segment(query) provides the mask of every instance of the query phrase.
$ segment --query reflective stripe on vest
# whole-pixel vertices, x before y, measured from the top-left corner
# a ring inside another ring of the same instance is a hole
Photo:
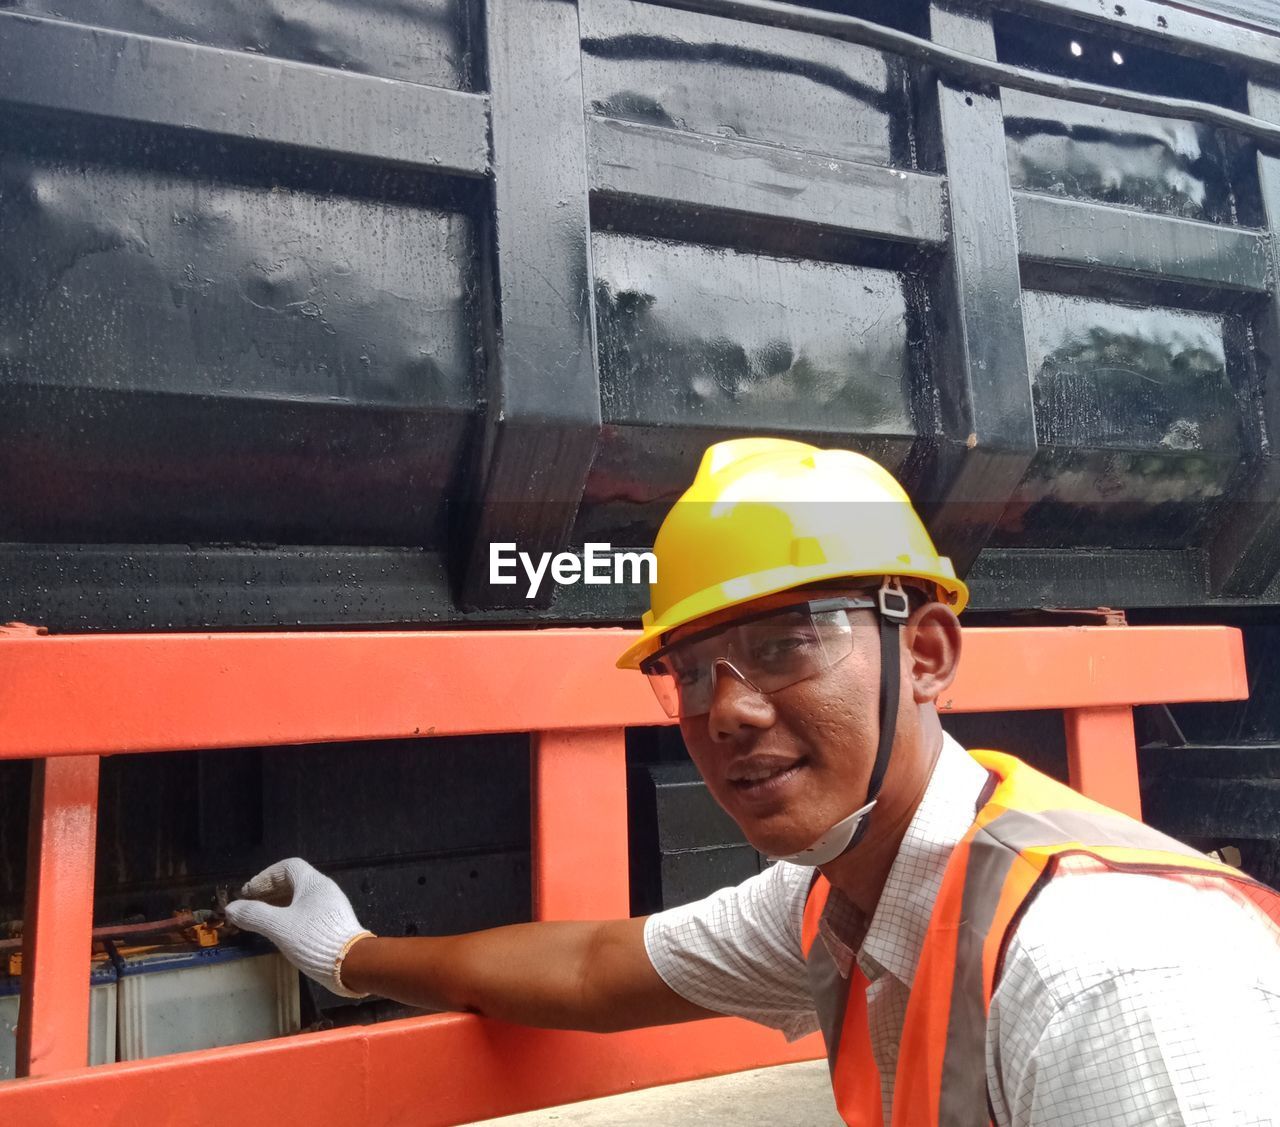
[[[985,1056],[987,1018],[1005,949],[1022,913],[1048,879],[1101,870],[1139,872],[1213,888],[1257,909],[1280,945],[1280,895],[1233,868],[1210,859],[1154,829],[1100,805],[1007,755],[977,751],[969,753],[996,778],[996,786],[949,860],[926,933],[905,1016],[895,1078],[891,1127],[986,1127],[991,1122]],[[824,877],[816,879],[806,905],[802,941],[814,997],[827,1047],[837,1107],[846,1124],[861,1127],[883,1124],[880,1076],[872,1055],[866,1012],[867,981],[855,965],[846,981],[819,936],[820,921],[831,890]]]

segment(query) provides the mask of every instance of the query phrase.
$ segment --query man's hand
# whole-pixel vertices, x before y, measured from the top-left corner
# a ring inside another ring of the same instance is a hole
[[[272,941],[295,967],[333,992],[346,997],[365,996],[344,986],[339,972],[345,956],[356,940],[373,935],[360,924],[349,902],[337,884],[300,858],[289,858],[255,875],[241,890],[242,899],[227,904],[226,919],[238,928],[260,933]]]

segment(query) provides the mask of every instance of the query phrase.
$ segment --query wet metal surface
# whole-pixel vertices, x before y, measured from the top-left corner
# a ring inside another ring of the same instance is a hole
[[[996,96],[938,81],[931,93],[936,102],[936,123],[930,137],[949,173],[950,244],[934,285],[931,313],[942,437],[929,490],[921,499],[930,504],[927,515],[941,548],[964,573],[985,544],[1008,496],[1025,472],[1035,445],[1023,326],[1019,307],[1018,242],[1008,191],[1000,101]],[[990,21],[934,3],[930,9],[932,35],[937,42],[985,59],[996,55]]]
[[[945,236],[944,183],[941,177],[834,159],[759,143],[730,140],[608,118],[587,118],[592,193],[632,205],[631,223],[647,227],[645,211],[680,209],[705,228],[705,212],[714,211],[742,227],[757,217],[926,244],[940,243]]]
[[[744,430],[764,427],[813,428],[847,433],[913,435],[903,279],[885,271],[745,255],[730,251],[601,234],[593,240],[600,328],[601,396],[607,422],[712,425]]]
[[[1238,456],[1241,450],[1239,413],[1227,375],[1222,317],[1154,307],[1140,309],[1030,291],[1022,295],[1027,316],[1029,356],[1032,368],[1038,437],[1043,445],[1198,453]]]
[[[1177,601],[1212,575],[1204,600],[1266,592],[1280,561],[1269,526],[1248,514],[1275,510],[1259,458],[1272,440],[1274,162],[1214,128],[976,87],[839,38],[763,26],[746,7],[733,19],[624,0],[408,0],[404,3],[124,0],[111,6],[19,0],[0,19],[0,460],[0,534],[16,580],[7,614],[81,628],[621,619],[636,610],[628,594],[562,591],[553,606],[486,604],[477,553],[492,538],[552,551],[588,536],[643,547],[707,443],[741,432],[786,433],[862,449],[897,471],[927,509],[943,548],[982,575],[1000,606],[1044,592],[1008,552],[1044,550],[1034,567],[1079,601],[1107,579],[1091,552],[1151,553],[1149,603]],[[1115,13],[1054,26],[1074,0],[1036,0],[990,17],[921,2],[858,4],[858,15],[978,56],[1148,95],[1193,96],[1267,117],[1265,94],[1220,59],[1245,29],[1179,47],[1186,12],[1143,40],[1114,36]]]
[[[1023,259],[1088,269],[1099,268],[1142,276],[1167,283],[1184,281],[1224,290],[1266,293],[1271,288],[1269,240],[1265,232],[1137,212],[1131,209],[1076,201],[1030,192],[1014,191],[1020,255]]]
[[[1194,0],[1174,6],[1161,0],[1134,0],[1121,4],[1100,4],[1095,0],[998,0],[996,7],[1016,11],[1020,17],[1030,14],[1049,18],[1080,17],[1101,23],[1107,31],[1119,31],[1126,38],[1134,32],[1171,52],[1187,49],[1187,45],[1227,66],[1231,66],[1238,57],[1243,56],[1273,65],[1280,61],[1280,37],[1256,34],[1258,30],[1219,16],[1225,14],[1231,17],[1233,8],[1238,9],[1245,19],[1273,23],[1280,21],[1272,0]],[[1267,12],[1269,20],[1254,13]]]
[[[112,137],[62,130],[32,146],[34,125],[11,119],[0,148],[0,476],[8,499],[0,519],[4,536],[20,540],[283,540],[357,543],[423,535],[476,405],[470,221],[458,213],[425,206],[412,180],[383,182],[401,201],[336,193],[366,187],[356,176],[329,169],[326,190],[239,183],[216,176],[190,142],[136,152],[150,167],[110,160]]]
[[[1015,91],[1003,92],[1011,186],[1123,205],[1195,219],[1230,223],[1232,206],[1227,159],[1213,130],[1201,125],[1069,104]]]
[[[1212,541],[1210,552],[1215,589],[1237,595],[1260,597],[1277,580],[1276,546],[1280,541],[1280,468],[1274,456],[1265,460],[1240,493],[1237,505]],[[1275,300],[1255,307],[1251,329],[1263,373],[1256,408],[1261,419],[1262,431],[1273,445],[1280,430],[1280,383],[1275,365],[1280,353],[1280,305]],[[1269,245],[1272,278],[1280,277],[1280,155],[1258,153],[1256,163],[1262,214],[1272,234]],[[1251,112],[1272,121],[1280,121],[1280,86],[1249,82],[1248,103]]]
[[[106,117],[145,125],[198,131],[208,135],[475,176],[487,172],[487,99],[482,95],[372,77],[231,50],[156,39],[51,20],[0,12],[0,99],[52,112]]]
[[[489,545],[506,542],[540,554],[565,548],[600,428],[600,396],[596,366],[592,270],[589,248],[588,171],[581,98],[582,80],[577,9],[558,0],[488,0],[486,8],[493,117],[494,208],[487,247],[493,289],[487,322],[490,338],[485,394],[488,401],[480,462],[463,470],[467,532],[455,540],[460,604],[467,608],[530,607],[520,593],[489,583]],[[533,602],[544,606],[550,594]]]
[[[905,93],[900,73],[878,52],[807,35],[619,0],[584,0],[580,8],[583,43],[583,81],[587,110],[600,115],[734,139],[763,141],[866,163],[902,164],[907,152]]]
[[[1223,317],[1155,307],[1141,309],[1027,290],[1023,295],[1040,452],[1003,519],[997,543],[1021,547],[1090,545],[1164,547],[1186,544],[1195,526],[1221,501],[1245,449],[1244,422],[1229,375]]]
[[[475,47],[462,0],[407,0],[392,4],[369,0],[112,0],[12,0],[4,6],[11,11],[138,34],[233,50],[459,90],[472,89]]]
[[[768,431],[839,438],[898,467],[917,440],[911,395],[920,381],[913,374],[908,293],[902,276],[883,270],[784,259],[619,235],[596,234],[593,243],[599,321],[601,394],[606,425],[579,520],[577,536],[607,535],[622,543],[649,543],[662,513],[696,466],[702,447],[714,435]]]
[[[1249,224],[1256,209],[1246,148],[1222,131],[1200,124],[1158,116],[1069,104],[1028,93],[1007,90],[1002,93],[1012,186],[1212,222]],[[1232,108],[1243,108],[1243,85],[1234,70],[1173,50],[1155,48],[1151,42],[1118,37],[1099,25],[1048,25],[1012,13],[997,15],[994,23],[1000,59],[1057,75],[1159,95],[1180,96]],[[1117,15],[1125,15],[1124,5],[1115,5]]]
[[[465,271],[471,260],[471,225],[459,214],[357,198],[214,181],[204,176],[102,163],[73,144],[35,159],[9,152],[0,157],[0,271],[5,299],[0,307],[6,381],[136,391],[264,397],[284,400],[470,409],[474,402]]]
[[[1190,0],[1185,6],[1211,13],[1253,21],[1280,29],[1280,13],[1271,0]]]

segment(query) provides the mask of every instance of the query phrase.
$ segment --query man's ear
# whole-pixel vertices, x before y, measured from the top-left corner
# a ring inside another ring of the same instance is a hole
[[[907,670],[915,703],[932,703],[950,686],[956,673],[962,646],[961,627],[955,614],[949,607],[937,602],[930,602],[914,611],[904,630]]]

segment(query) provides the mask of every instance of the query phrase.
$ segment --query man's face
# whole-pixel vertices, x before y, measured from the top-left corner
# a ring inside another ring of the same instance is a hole
[[[849,611],[854,646],[850,655],[818,675],[766,695],[751,688],[721,667],[709,713],[681,719],[680,726],[687,748],[716,800],[733,817],[755,849],[778,857],[805,849],[837,822],[864,803],[877,746],[880,667],[878,616],[874,610]],[[674,632],[672,640],[769,608],[793,605],[819,593],[790,591],[700,619]],[[821,591],[822,596],[865,593],[865,589],[851,587],[843,591]]]

